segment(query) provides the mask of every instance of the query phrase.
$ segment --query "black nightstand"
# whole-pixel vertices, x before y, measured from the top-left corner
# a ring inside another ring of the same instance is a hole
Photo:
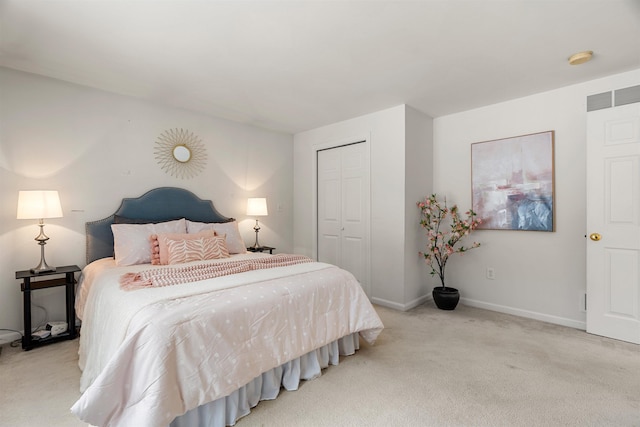
[[[251,252],[267,252],[267,251],[271,254],[273,254],[273,250],[277,249],[276,248],[267,246],[261,246],[257,248],[253,247],[248,247],[247,250]]]
[[[75,310],[74,306],[75,300],[75,273],[82,270],[76,265],[67,266],[57,267],[55,271],[40,273],[33,273],[29,270],[19,271],[15,273],[17,279],[22,279],[21,289],[23,293],[24,333],[22,340],[22,346],[23,350],[29,350],[33,348],[59,341],[75,339],[77,335],[75,325]],[[33,340],[31,333],[31,292],[36,290],[54,287],[66,286],[66,312],[67,330],[61,334],[43,339],[39,340]],[[31,279],[54,275],[64,275],[64,278],[56,278],[45,280],[33,280]]]

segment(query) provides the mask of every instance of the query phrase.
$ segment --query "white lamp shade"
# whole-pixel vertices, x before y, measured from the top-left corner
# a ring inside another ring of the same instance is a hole
[[[63,216],[58,191],[19,191],[17,213],[17,219],[33,219],[58,218]]]
[[[249,198],[247,204],[247,216],[267,216],[268,214],[266,198]]]

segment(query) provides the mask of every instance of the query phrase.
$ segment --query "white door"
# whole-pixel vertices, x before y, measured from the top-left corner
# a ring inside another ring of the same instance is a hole
[[[318,261],[324,262],[340,266],[342,255],[341,235],[342,229],[341,155],[340,148],[317,151],[317,183],[318,188],[317,192],[318,244]]]
[[[317,177],[318,261],[331,263],[351,272],[367,292],[368,250],[367,218],[368,212],[368,163],[365,143],[357,143],[343,146],[317,151]]]
[[[587,122],[587,326],[587,332],[612,338],[640,344],[640,120],[640,103],[589,112]]]

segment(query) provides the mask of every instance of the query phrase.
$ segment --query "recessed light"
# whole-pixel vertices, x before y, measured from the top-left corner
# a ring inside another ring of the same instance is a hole
[[[578,65],[587,62],[592,59],[593,53],[593,51],[583,51],[570,56],[568,60],[570,65]]]

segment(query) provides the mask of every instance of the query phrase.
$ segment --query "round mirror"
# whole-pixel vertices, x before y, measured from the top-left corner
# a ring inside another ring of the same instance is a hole
[[[206,165],[207,156],[205,147],[197,136],[185,129],[177,128],[164,131],[156,140],[154,153],[157,162],[166,173],[181,179],[189,179],[195,176],[203,170]]]
[[[191,151],[186,146],[182,145],[178,145],[174,147],[173,152],[173,156],[178,162],[185,163],[189,161],[191,157]]]

